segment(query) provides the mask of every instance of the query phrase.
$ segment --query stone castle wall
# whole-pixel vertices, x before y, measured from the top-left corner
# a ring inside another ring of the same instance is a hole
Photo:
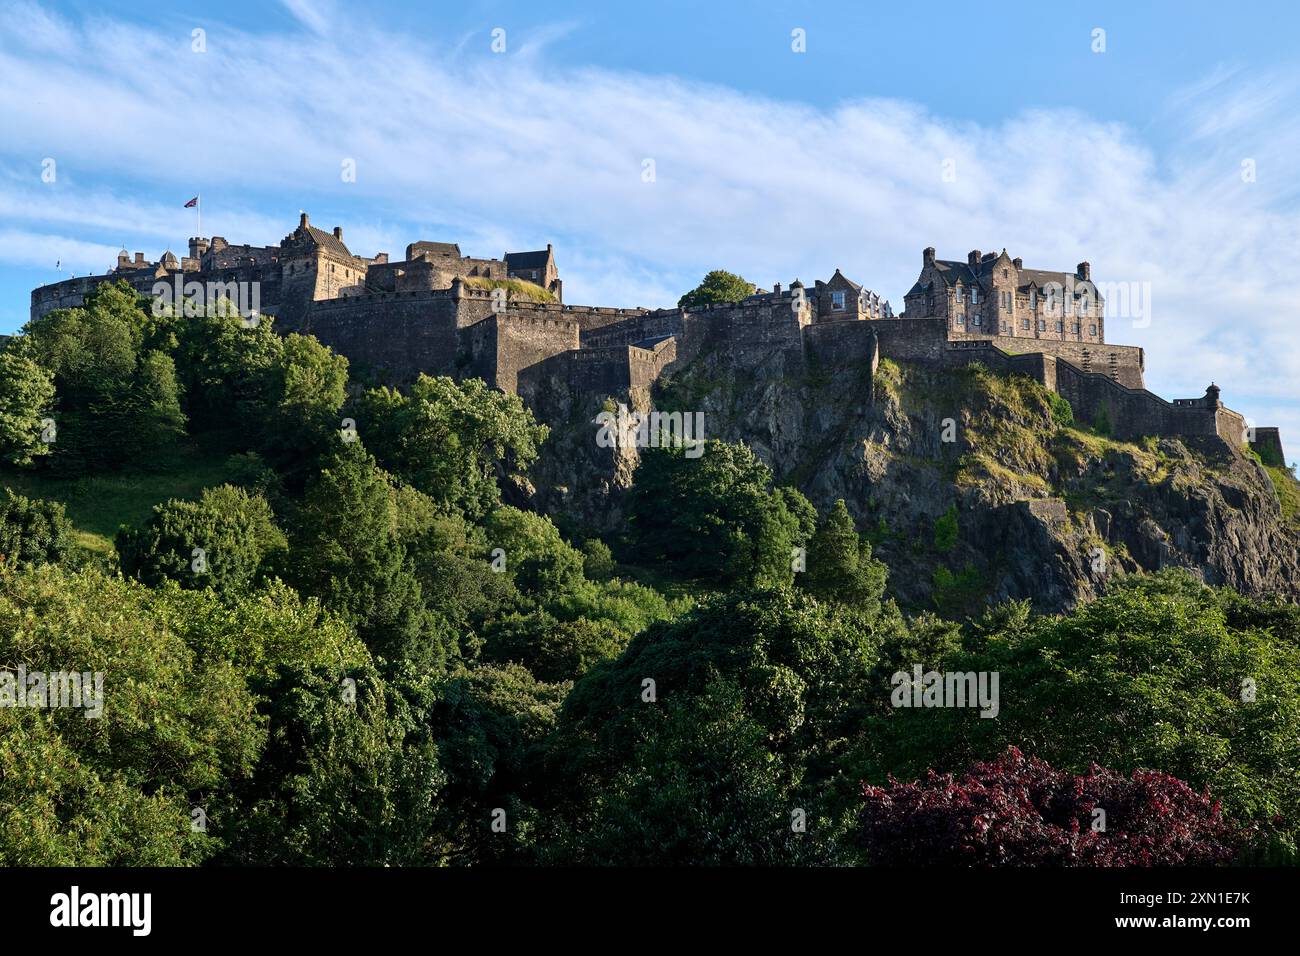
[[[151,263],[105,275],[69,279],[33,290],[31,312],[34,319],[55,309],[82,305],[86,295],[102,282],[125,280],[147,297],[157,282],[196,281],[205,284],[258,283],[262,313],[275,318],[277,330],[306,332],[348,358],[360,378],[400,385],[422,373],[478,377],[500,389],[527,396],[543,382],[561,383],[574,394],[635,395],[646,401],[656,380],[706,350],[721,353],[732,366],[777,376],[807,371],[810,362],[832,367],[867,361],[873,373],[880,359],[953,366],[978,361],[997,371],[1024,373],[1069,400],[1079,420],[1092,424],[1108,422],[1114,436],[1177,435],[1216,437],[1237,448],[1246,437],[1243,417],[1210,397],[1169,402],[1144,389],[1144,354],[1141,348],[1042,336],[980,335],[952,329],[942,316],[874,319],[829,317],[806,304],[814,295],[801,289],[757,293],[740,302],[657,310],[584,307],[510,297],[501,290],[480,289],[438,269],[443,263],[434,257],[400,263],[345,261],[325,254],[297,255],[294,247],[281,247],[281,261],[236,256],[223,266],[173,273]],[[1253,446],[1272,463],[1284,460],[1278,429],[1256,428]]]
[[[420,293],[412,292],[363,296],[314,303],[299,325],[300,332],[315,336],[324,344],[347,357],[359,376],[377,382],[400,384],[413,379],[412,369],[419,369],[433,375],[454,373],[460,344],[456,303],[447,293]]]

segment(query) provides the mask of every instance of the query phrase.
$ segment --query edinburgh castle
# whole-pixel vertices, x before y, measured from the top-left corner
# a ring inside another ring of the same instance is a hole
[[[371,380],[401,384],[422,372],[480,378],[535,405],[541,390],[559,388],[573,394],[625,395],[643,406],[654,383],[705,350],[724,350],[738,368],[806,369],[812,363],[867,362],[873,371],[882,358],[947,366],[977,361],[995,370],[1027,374],[1066,399],[1083,422],[1105,422],[1118,438],[1167,435],[1219,439],[1235,448],[1248,441],[1267,461],[1283,460],[1277,428],[1253,428],[1221,402],[1214,384],[1200,397],[1167,401],[1144,389],[1144,350],[1105,342],[1107,304],[1085,261],[1068,273],[1025,268],[1020,258],[974,250],[963,260],[937,260],[934,248],[924,249],[920,274],[896,316],[889,303],[836,270],[828,280],[758,291],[739,302],[671,309],[613,308],[565,305],[553,249],[503,254],[500,259],[466,257],[455,243],[420,241],[407,246],[403,261],[355,255],[345,244],[342,229],[320,230],[303,214],[296,229],[275,246],[232,245],[220,237],[190,239],[188,255],[180,259],[168,251],[156,262],[122,251],[113,271],[42,286],[32,292],[31,317],[78,305],[100,283],[124,280],[146,297],[174,288],[206,302],[219,295],[235,301],[241,289],[255,289],[255,303],[240,310],[273,320],[277,331],[309,333],[347,357],[356,371]]]

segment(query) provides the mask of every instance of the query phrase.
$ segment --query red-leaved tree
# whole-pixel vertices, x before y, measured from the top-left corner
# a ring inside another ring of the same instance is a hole
[[[929,771],[925,779],[904,785],[891,778],[888,787],[863,786],[865,804],[861,814],[861,839],[870,863],[877,865],[1020,866],[1124,866],[1217,865],[1229,863],[1242,849],[1247,835],[1222,817],[1218,802],[1166,773],[1136,770],[1130,778],[1094,765],[1082,776],[1060,771],[1011,747],[995,761],[976,764],[961,777]]]

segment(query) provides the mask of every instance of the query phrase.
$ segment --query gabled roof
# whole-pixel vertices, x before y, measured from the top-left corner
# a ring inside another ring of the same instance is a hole
[[[969,286],[977,283],[979,272],[988,270],[981,270],[982,263],[973,269],[966,262],[945,260],[936,260],[934,264],[936,271],[947,286],[954,286],[959,283]]]
[[[507,270],[528,269],[545,269],[552,255],[551,249],[513,253],[506,253]]]
[[[325,232],[309,224],[298,228],[297,233],[302,234],[326,251],[338,256],[354,258],[352,254],[340,239],[329,232]]]
[[[861,284],[857,283],[843,275],[841,271],[837,268],[830,280],[826,283],[829,287],[830,283],[834,283],[837,278],[847,285],[856,292],[860,292],[862,288]]]

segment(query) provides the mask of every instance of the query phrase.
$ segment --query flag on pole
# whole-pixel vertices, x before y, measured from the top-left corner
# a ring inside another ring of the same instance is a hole
[[[191,208],[196,207],[199,201],[199,197],[196,196],[189,201],[185,204],[184,208]]]

